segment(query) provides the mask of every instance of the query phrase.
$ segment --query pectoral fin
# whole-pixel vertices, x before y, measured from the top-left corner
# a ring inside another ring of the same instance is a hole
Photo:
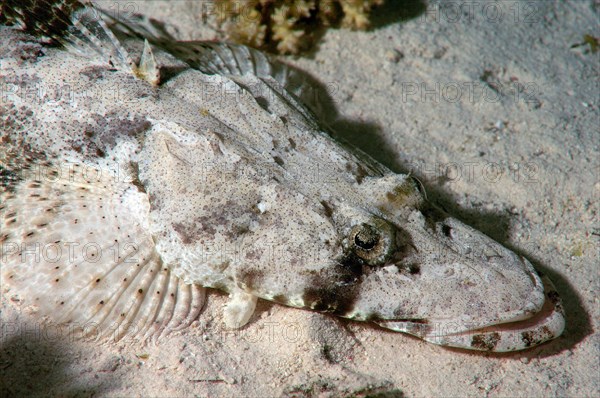
[[[34,317],[56,325],[67,325],[66,331],[77,336],[107,339],[120,339],[126,336],[143,339],[186,326],[196,319],[203,305],[205,289],[201,286],[186,284],[174,274],[161,259],[155,248],[153,239],[144,226],[149,206],[147,195],[132,183],[119,181],[106,170],[92,170],[84,165],[65,162],[58,164],[33,162],[19,168],[0,164],[6,178],[0,178],[0,272],[3,290],[24,309],[29,309]]]
[[[239,328],[245,325],[249,320],[255,310],[257,301],[257,297],[240,290],[236,290],[230,293],[230,298],[224,309],[224,323],[229,328]]]

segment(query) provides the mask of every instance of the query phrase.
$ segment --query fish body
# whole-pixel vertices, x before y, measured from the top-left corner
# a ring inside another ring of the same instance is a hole
[[[65,0],[56,30],[41,21],[32,24],[29,12],[13,4],[6,19],[32,33],[39,33],[76,51],[46,46],[12,26],[0,28],[3,88],[0,163],[0,229],[2,286],[5,296],[16,297],[37,314],[60,324],[71,324],[106,335],[154,336],[188,325],[200,314],[206,287],[220,289],[231,294],[222,319],[228,327],[241,327],[249,321],[258,298],[362,321],[371,321],[389,329],[410,333],[436,344],[488,351],[510,351],[530,347],[559,336],[565,326],[560,299],[548,278],[539,276],[529,261],[428,203],[420,183],[409,175],[395,174],[371,158],[332,139],[326,128],[289,87],[292,72],[253,49],[229,44],[165,42],[133,26],[117,23],[135,32],[138,37],[121,43],[101,18],[89,18],[91,7]],[[133,60],[133,50],[143,55]]]

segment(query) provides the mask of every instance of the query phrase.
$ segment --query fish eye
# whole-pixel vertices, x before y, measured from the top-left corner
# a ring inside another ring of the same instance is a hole
[[[375,228],[367,224],[363,224],[357,230],[354,236],[354,242],[356,246],[363,250],[368,251],[372,250],[376,246],[380,239],[380,235]]]
[[[353,251],[359,258],[363,260],[369,265],[380,265],[386,262],[392,253],[395,240],[395,230],[391,225],[383,220],[373,220],[373,222],[359,224],[353,227],[350,233],[348,240]]]

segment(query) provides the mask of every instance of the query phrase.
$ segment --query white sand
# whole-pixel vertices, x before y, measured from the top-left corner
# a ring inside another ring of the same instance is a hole
[[[100,346],[79,341],[66,341],[22,323],[25,316],[3,301],[0,358],[0,391],[13,395],[150,396],[488,396],[548,396],[591,397],[600,395],[598,271],[600,180],[598,54],[589,53],[589,46],[570,48],[588,34],[599,36],[598,12],[593,1],[550,2],[486,1],[434,3],[416,18],[399,21],[397,12],[390,8],[377,28],[368,32],[329,30],[309,58],[286,58],[330,88],[340,118],[332,123],[340,134],[398,172],[412,170],[425,184],[429,197],[441,203],[454,215],[527,257],[553,280],[564,301],[568,326],[562,338],[542,346],[513,354],[483,354],[440,347],[380,328],[262,302],[247,328],[234,332],[223,330],[220,310],[227,297],[212,290],[198,324],[146,348],[122,343]],[[202,2],[129,2],[140,12],[177,25],[181,39],[213,39],[218,35],[201,24]]]

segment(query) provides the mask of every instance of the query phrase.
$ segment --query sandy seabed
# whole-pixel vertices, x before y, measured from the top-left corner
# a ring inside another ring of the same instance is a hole
[[[1,309],[0,390],[3,396],[208,396],[259,397],[276,396],[319,397],[357,396],[396,397],[465,396],[528,397],[542,396],[591,397],[600,396],[599,343],[599,229],[600,179],[599,55],[585,40],[586,35],[599,36],[599,3],[592,1],[481,1],[473,2],[391,2],[374,14],[373,29],[364,33],[331,29],[323,33],[316,47],[304,57],[285,57],[284,61],[309,73],[327,89],[330,98],[328,122],[337,133],[395,171],[411,172],[423,181],[429,198],[443,205],[450,213],[528,258],[541,271],[551,277],[563,299],[567,322],[565,334],[553,342],[525,351],[509,354],[476,353],[436,346],[412,337],[371,326],[261,301],[251,323],[237,332],[222,327],[222,308],[227,296],[210,290],[206,306],[197,323],[144,348],[121,343],[99,345],[82,341],[66,341],[26,323],[25,314],[3,300]],[[218,39],[220,34],[202,21],[207,6],[199,1],[129,1],[120,5],[177,26],[176,36],[181,39]]]

